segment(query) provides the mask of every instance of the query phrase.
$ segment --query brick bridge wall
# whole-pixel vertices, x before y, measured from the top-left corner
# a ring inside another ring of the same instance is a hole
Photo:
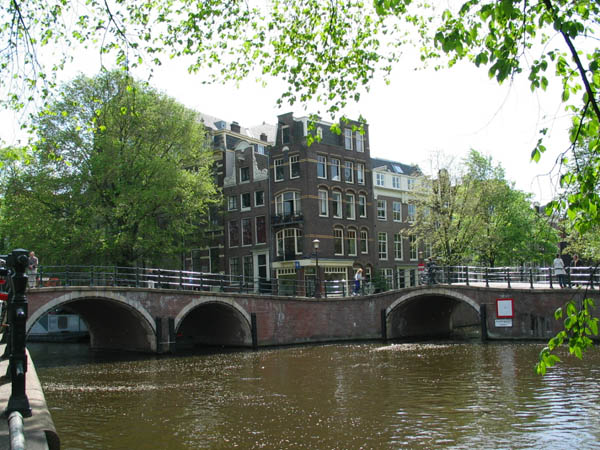
[[[485,305],[485,327],[488,339],[516,339],[547,338],[560,330],[561,324],[554,320],[554,311],[571,298],[582,299],[584,294],[576,290],[542,289],[534,290],[472,287],[455,285],[411,288],[362,297],[323,299],[280,297],[246,294],[135,288],[85,288],[53,287],[34,289],[28,293],[29,307],[28,331],[43,314],[58,308],[66,308],[82,317],[90,330],[92,348],[122,349],[136,351],[165,352],[189,336],[191,341],[222,345],[267,346],[347,340],[414,338],[451,335],[462,328],[482,329],[481,316],[482,305]],[[511,327],[496,327],[496,301],[500,298],[512,298],[514,302],[514,316]],[[598,300],[599,291],[590,291],[588,295]]]

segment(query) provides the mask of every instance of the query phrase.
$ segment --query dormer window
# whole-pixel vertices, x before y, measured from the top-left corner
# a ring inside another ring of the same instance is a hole
[[[286,125],[281,127],[282,144],[289,144],[290,142],[290,130],[289,126]]]

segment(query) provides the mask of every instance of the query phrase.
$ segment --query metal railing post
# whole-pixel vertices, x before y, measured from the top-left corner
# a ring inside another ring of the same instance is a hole
[[[469,283],[469,270],[468,266],[465,266],[465,276],[466,284],[467,286],[471,285]]]
[[[182,290],[183,288],[183,277],[181,269],[179,272],[179,289]]]
[[[485,286],[488,287],[489,287],[489,276],[488,269],[486,266],[485,271]]]
[[[12,384],[12,390],[4,416],[9,416],[12,412],[17,411],[25,417],[31,417],[31,408],[26,393],[27,356],[26,351],[26,324],[28,313],[28,307],[26,293],[28,278],[25,272],[28,265],[28,251],[23,249],[15,249],[9,257],[6,264],[13,269],[11,296],[8,307],[8,318],[10,330],[10,345],[9,368]]]
[[[553,287],[552,273],[552,269],[551,266],[548,270],[549,276],[549,280],[551,290]]]
[[[508,288],[511,288],[510,270],[510,268],[509,267],[506,268],[506,272],[507,278]]]
[[[140,286],[140,271],[139,267],[136,267],[135,270],[135,278],[136,288],[139,288]]]

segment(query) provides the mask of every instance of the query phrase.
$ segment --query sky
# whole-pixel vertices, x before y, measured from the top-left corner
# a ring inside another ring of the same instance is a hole
[[[505,169],[506,178],[515,183],[515,188],[533,194],[533,200],[542,204],[552,199],[557,185],[556,176],[551,176],[558,155],[568,148],[567,130],[568,124],[560,98],[560,93],[553,89],[552,81],[548,91],[532,93],[525,75],[501,85],[487,77],[486,69],[479,69],[467,63],[460,63],[455,67],[438,71],[431,69],[415,71],[412,63],[396,66],[389,86],[381,80],[375,81],[368,93],[364,93],[358,103],[350,105],[342,112],[351,118],[364,117],[369,124],[371,156],[418,166],[426,173],[430,172],[432,154],[440,152],[448,158],[460,162],[472,148],[490,157]],[[227,121],[236,121],[247,127],[264,123],[276,124],[278,114],[292,112],[297,116],[305,116],[317,110],[318,105],[276,107],[276,101],[282,91],[281,82],[273,81],[264,87],[250,78],[237,85],[203,85],[199,75],[189,75],[182,64],[171,62],[162,67],[153,77],[151,84],[191,108]],[[0,119],[4,125],[0,130],[0,137],[6,144],[15,144],[17,139],[22,137],[18,131],[18,119],[7,112],[0,114]],[[548,149],[540,163],[531,162],[530,155],[539,137],[539,129],[549,127],[546,145]],[[86,75],[94,75],[96,64],[80,60],[66,71],[63,79],[67,80],[85,69]]]

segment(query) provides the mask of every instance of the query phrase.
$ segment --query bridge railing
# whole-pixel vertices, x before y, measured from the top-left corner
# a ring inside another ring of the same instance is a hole
[[[276,295],[305,296],[310,297],[315,296],[315,279],[298,280],[294,277],[267,278],[247,277],[241,275],[221,274],[154,268],[145,268],[110,266],[40,266],[36,286],[107,286],[194,290],[228,292],[243,292]],[[552,268],[544,267],[482,267],[465,265],[463,266],[436,266],[433,272],[434,276],[430,279],[431,271],[425,270],[419,284],[458,284],[484,286],[500,286],[528,288],[559,287],[558,279]],[[595,288],[600,286],[600,271],[595,267],[568,267],[567,282],[572,286]],[[341,279],[339,280],[320,280],[320,297],[346,297],[354,294],[354,280]],[[403,287],[399,279],[391,279],[381,283],[364,281],[361,285],[359,294],[368,294]]]

